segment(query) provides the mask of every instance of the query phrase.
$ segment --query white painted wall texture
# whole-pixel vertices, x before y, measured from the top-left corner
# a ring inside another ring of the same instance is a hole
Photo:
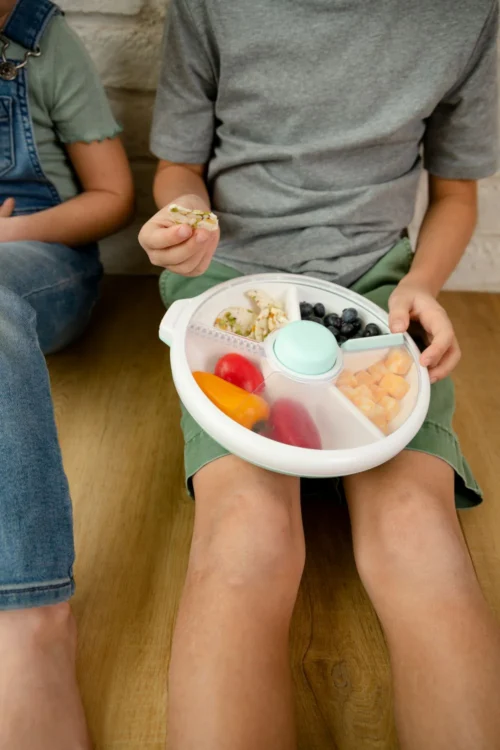
[[[151,269],[138,245],[136,238],[141,222],[155,210],[151,195],[151,188],[154,165],[148,146],[150,122],[158,71],[163,22],[167,0],[60,0],[69,22],[80,35],[92,55],[107,89],[115,114],[125,128],[124,140],[132,164],[137,190],[137,219],[134,226],[103,243],[103,257],[107,270],[112,273],[149,273]],[[450,288],[500,291],[500,174],[480,183],[480,214],[478,226],[465,257],[449,283]],[[417,204],[415,228],[425,208],[425,190],[421,190]]]

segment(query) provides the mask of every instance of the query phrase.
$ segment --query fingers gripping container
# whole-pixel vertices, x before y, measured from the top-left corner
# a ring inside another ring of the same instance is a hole
[[[305,477],[342,476],[364,471],[388,461],[405,448],[419,430],[427,414],[430,396],[428,371],[419,364],[419,350],[408,334],[389,334],[388,316],[382,309],[349,290],[318,279],[284,274],[240,277],[213,288],[195,298],[175,302],[164,315],[158,335],[170,347],[173,382],[184,405],[201,427],[228,451],[253,464],[280,473]],[[301,303],[322,304],[326,314],[341,314],[347,308],[355,308],[363,325],[359,337],[349,339],[339,346],[335,332],[316,321],[301,319]],[[262,307],[268,315],[265,299],[284,313],[276,328],[269,322],[267,335],[249,333]],[[367,324],[377,324],[380,335],[360,336]],[[226,330],[219,328],[223,319]]]

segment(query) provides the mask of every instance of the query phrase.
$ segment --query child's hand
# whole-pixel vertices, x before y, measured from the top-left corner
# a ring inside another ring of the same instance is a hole
[[[147,253],[152,264],[163,267],[179,275],[192,277],[201,275],[207,270],[217,247],[220,236],[220,231],[210,231],[199,229],[194,230],[187,225],[175,225],[166,219],[168,209],[162,209],[143,226],[139,235],[139,242]],[[210,210],[198,196],[182,196],[171,202],[193,209]]]
[[[389,318],[390,328],[393,333],[407,331],[411,319],[419,321],[427,334],[430,344],[422,353],[420,361],[422,365],[428,367],[431,383],[441,380],[451,373],[460,360],[461,352],[450,320],[446,312],[429,290],[423,283],[412,281],[410,276],[405,278],[398,285],[389,299]]]
[[[0,206],[0,242],[10,242],[19,239],[16,235],[15,231],[18,219],[13,220],[12,215],[15,206],[15,202],[13,198],[7,198]]]
[[[6,218],[11,217],[15,207],[15,202],[13,198],[7,198],[0,206],[0,218]]]

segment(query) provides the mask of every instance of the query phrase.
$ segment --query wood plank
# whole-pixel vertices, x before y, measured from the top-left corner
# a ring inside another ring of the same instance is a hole
[[[499,480],[500,462],[500,295],[490,295],[475,293],[443,293],[443,303],[455,326],[463,354],[462,360],[454,376],[457,394],[457,409],[455,425],[465,454],[485,495],[485,500],[479,508],[461,512],[460,518],[477,574],[486,597],[496,613],[500,618],[500,484]]]
[[[292,629],[292,662],[297,695],[300,750],[353,750],[359,748],[392,750],[397,747],[393,722],[389,666],[383,636],[376,616],[360,582],[354,564],[347,508],[337,506],[326,498],[304,499],[303,508],[308,557]]]
[[[72,490],[75,512],[77,594],[73,602],[80,628],[79,672],[84,698],[97,750],[165,750],[166,675],[173,625],[185,571],[194,511],[183,490],[182,449],[177,399],[170,377],[167,349],[157,340],[157,326],[163,313],[153,278],[107,278],[103,297],[87,335],[66,351],[49,360],[63,455]],[[397,744],[392,717],[389,665],[381,629],[355,571],[347,511],[322,498],[304,501],[304,518],[309,555],[291,632],[291,659],[296,690],[300,750],[395,750]],[[465,450],[488,498],[481,508],[460,515],[478,575],[492,606],[500,613],[500,490],[496,475],[500,450],[500,368],[500,296],[446,293],[442,298],[456,325],[465,355],[456,377],[459,405],[456,422]]]
[[[75,610],[80,626],[80,680],[97,749],[165,749],[166,675],[173,622],[185,572],[192,520],[192,504],[183,496],[182,443],[178,425],[179,410],[169,371],[167,349],[158,341],[156,333],[162,311],[153,279],[142,285],[133,279],[120,279],[106,286],[104,297],[87,336],[67,351],[51,359],[50,366],[64,458],[73,494],[77,553]]]

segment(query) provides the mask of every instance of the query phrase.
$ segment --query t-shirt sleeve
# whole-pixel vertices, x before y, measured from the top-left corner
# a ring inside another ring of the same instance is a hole
[[[63,143],[102,141],[107,138],[115,137],[122,129],[114,118],[105,92],[96,69],[81,40],[62,17],[56,17],[52,23],[48,33],[47,52],[52,58],[52,77],[50,115],[58,136]]]
[[[424,164],[431,174],[448,179],[479,179],[493,174],[498,167],[498,124],[497,59],[498,0],[495,0],[469,62],[459,82],[440,102],[429,119],[424,137]]]
[[[197,14],[197,26],[185,0],[171,0],[167,15],[162,52],[162,62],[154,112],[151,140],[151,150],[159,158],[167,161],[206,164],[211,156],[214,137],[215,118],[214,111],[216,92],[216,75],[206,33],[201,29],[203,13]]]

